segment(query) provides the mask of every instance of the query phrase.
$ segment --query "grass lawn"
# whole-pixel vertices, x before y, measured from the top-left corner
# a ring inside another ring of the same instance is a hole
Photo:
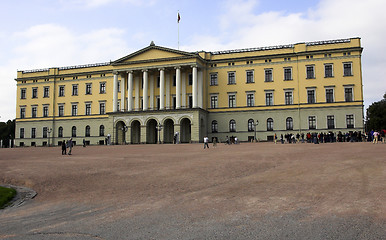
[[[0,185],[0,209],[4,208],[13,198],[16,194],[16,190],[12,189],[13,188],[9,188],[1,187]]]

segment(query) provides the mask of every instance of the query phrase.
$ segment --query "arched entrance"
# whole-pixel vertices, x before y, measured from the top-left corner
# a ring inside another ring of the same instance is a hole
[[[124,144],[126,143],[125,134],[127,128],[124,122],[122,121],[118,121],[116,125],[116,136],[115,143],[119,145]]]
[[[131,143],[134,144],[138,144],[140,143],[141,129],[141,125],[139,121],[138,120],[134,120],[131,124]]]
[[[169,119],[168,119],[164,121],[164,127],[163,125],[164,135],[164,143],[173,143],[174,131],[174,124],[173,120]]]
[[[185,118],[181,120],[180,127],[180,139],[181,143],[189,143],[191,140],[191,123],[190,119],[186,118]]]
[[[157,143],[157,136],[158,138],[157,130],[156,125],[157,127],[157,121],[153,119],[152,119],[148,121],[146,127],[146,143],[150,144],[154,144]]]

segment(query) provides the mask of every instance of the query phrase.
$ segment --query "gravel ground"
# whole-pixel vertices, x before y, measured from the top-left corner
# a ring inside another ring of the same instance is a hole
[[[85,239],[301,239],[386,239],[386,145],[366,143],[299,144],[243,143],[229,146],[220,144],[216,148],[204,149],[202,144],[109,146],[75,147],[72,156],[62,156],[60,148],[36,148],[0,149],[0,184],[8,184],[33,189],[38,194],[32,199],[26,199],[23,203],[0,211],[0,239]]]

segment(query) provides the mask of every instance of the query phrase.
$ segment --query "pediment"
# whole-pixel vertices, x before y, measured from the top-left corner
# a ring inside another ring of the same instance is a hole
[[[198,55],[194,53],[191,53],[177,50],[158,46],[151,44],[150,46],[133,53],[117,60],[112,63],[113,65],[117,65],[135,63],[139,62],[160,61],[164,61],[170,59],[188,58],[197,57]]]

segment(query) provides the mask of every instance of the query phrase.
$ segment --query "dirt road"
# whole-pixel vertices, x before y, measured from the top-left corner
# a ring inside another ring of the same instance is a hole
[[[0,239],[351,239],[386,239],[386,145],[366,143],[300,144],[244,143],[230,146],[221,144],[204,150],[202,144],[108,146],[75,147],[71,156],[62,156],[59,148],[36,148],[0,149],[0,184],[9,184],[31,188],[37,192],[37,196],[20,207],[0,210]]]

